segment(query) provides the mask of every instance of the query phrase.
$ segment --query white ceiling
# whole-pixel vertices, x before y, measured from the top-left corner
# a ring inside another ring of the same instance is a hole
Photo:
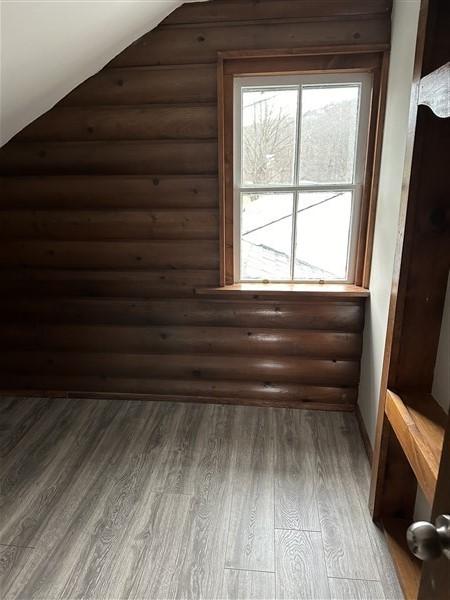
[[[115,56],[142,35],[153,28],[183,2],[174,0],[1,0],[1,44],[0,145],[4,144],[14,135],[39,116],[48,110],[76,86],[98,71]]]

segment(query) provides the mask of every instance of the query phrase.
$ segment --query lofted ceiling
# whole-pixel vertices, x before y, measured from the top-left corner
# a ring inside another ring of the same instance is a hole
[[[1,48],[0,145],[4,144],[20,130],[48,110],[76,86],[98,71],[114,57],[139,37],[153,28],[183,2],[174,0],[1,0]]]

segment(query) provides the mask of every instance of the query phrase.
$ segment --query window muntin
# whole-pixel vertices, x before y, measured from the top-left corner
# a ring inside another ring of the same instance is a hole
[[[234,109],[234,266],[236,282],[269,280],[273,282],[302,281],[352,282],[354,277],[357,234],[365,164],[371,94],[371,75],[363,73],[349,74],[265,76],[235,78]]]

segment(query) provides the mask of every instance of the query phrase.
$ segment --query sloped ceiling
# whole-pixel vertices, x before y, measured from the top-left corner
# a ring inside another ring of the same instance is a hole
[[[53,0],[44,1],[1,0],[1,54],[0,145],[4,144],[19,131],[49,109],[75,87],[99,70],[132,42],[153,28],[183,2],[172,0]]]

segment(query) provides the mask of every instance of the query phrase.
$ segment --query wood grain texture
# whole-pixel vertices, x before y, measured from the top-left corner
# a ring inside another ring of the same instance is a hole
[[[209,175],[217,173],[216,143],[211,141],[160,140],[156,141],[107,141],[57,142],[15,142],[0,149],[0,174],[20,175],[25,172],[30,175],[55,175],[88,174],[98,175],[111,174],[171,174],[175,171],[179,174],[204,174]]]
[[[44,115],[20,132],[15,139],[25,141],[37,141],[50,140],[54,141],[95,140],[131,140],[135,139],[152,140],[173,139],[177,140],[190,139],[215,139],[217,135],[217,118],[215,104],[204,104],[199,105],[144,106],[91,107],[58,107]]]
[[[314,442],[310,415],[306,412],[293,410],[286,420],[286,412],[274,411],[275,431],[275,527],[282,529],[289,529],[315,531],[320,531],[320,525],[317,507],[316,488],[316,473],[315,454],[313,450]]]
[[[4,284],[4,297],[14,298],[16,300],[20,297],[32,298],[42,306],[38,299],[44,297],[48,303],[49,298],[73,297],[82,298],[109,299],[103,303],[105,307],[121,298],[139,298],[141,306],[144,298],[169,298],[168,303],[178,298],[193,297],[195,289],[199,286],[216,284],[219,276],[218,269],[185,269],[179,270],[167,269],[155,270],[85,269],[56,269],[22,268],[17,270],[11,269],[0,269],[0,275]]]
[[[181,539],[175,534],[182,530],[189,515],[189,510],[191,503],[191,496],[182,494],[172,494],[152,493],[147,497],[142,499],[134,521],[127,536],[128,540],[118,552],[118,560],[122,567],[113,571],[101,590],[102,597],[115,597],[119,589],[121,598],[169,598],[169,591],[176,565],[177,558],[180,551]]]
[[[102,375],[112,369],[116,376],[143,378],[180,379],[193,378],[211,380],[253,381],[258,380],[283,383],[302,383],[312,385],[346,386],[353,387],[357,384],[358,364],[351,361],[333,361],[317,359],[305,359],[297,357],[271,357],[263,361],[254,356],[248,356],[244,361],[241,356],[219,355],[172,355],[174,360],[168,361],[166,355],[150,354],[133,354],[54,352],[34,352],[20,351],[18,352],[0,353],[1,369],[2,373],[37,373],[51,375],[61,374],[72,375]]]
[[[45,210],[49,209],[72,210],[140,209],[199,208],[218,208],[218,185],[216,176],[174,175],[94,175],[82,176],[49,174],[40,176],[14,176],[0,177],[0,190],[2,194],[2,209],[18,209]]]
[[[6,458],[1,482],[2,498],[2,529],[0,535],[0,575],[4,600],[94,598],[209,598],[260,598],[359,598],[401,598],[386,589],[376,563],[393,568],[385,547],[380,546],[381,559],[362,552],[355,560],[374,568],[374,581],[339,581],[335,595],[333,579],[327,579],[320,532],[274,529],[274,439],[283,431],[289,431],[292,410],[154,402],[77,399],[69,400],[26,399],[2,402],[0,411],[10,415],[6,439],[18,440]],[[364,456],[354,417],[328,413],[330,429],[343,432],[339,445],[340,460],[351,466],[335,483],[330,503],[350,486],[367,492],[368,473]],[[313,465],[322,451],[332,456],[336,448],[326,443],[320,451],[317,438],[312,445],[288,449],[284,462],[306,460]],[[236,563],[267,568],[270,557],[271,572],[225,568],[231,554]],[[305,413],[319,437],[321,416],[315,413]],[[353,544],[346,531],[339,537],[343,549]],[[35,416],[24,433],[23,419],[31,411]],[[352,505],[336,505],[353,519]],[[34,408],[45,406],[45,418]],[[371,519],[366,508],[363,518]],[[366,547],[372,543],[365,537]],[[276,411],[278,423],[272,418]]]
[[[224,579],[221,597],[226,600],[235,600],[239,599],[256,600],[273,600],[275,597],[275,573],[225,569],[224,575]]]
[[[216,0],[206,7],[186,4],[175,11],[164,21],[165,25],[208,22],[244,20],[268,20],[282,16],[286,19],[307,19],[320,18],[329,19],[353,16],[371,16],[389,13],[390,3],[386,0],[365,0],[355,3],[350,0],[304,0],[300,3],[296,0],[277,0],[277,7],[273,5],[272,0],[260,0],[256,2],[250,2],[246,0],[236,0],[232,3],[222,0]]]
[[[251,54],[274,49],[283,65],[331,69],[356,68],[358,56],[368,70],[376,69],[389,38],[390,0],[292,1],[223,0],[180,8],[156,29],[138,40],[0,150],[0,235],[0,275],[4,284],[0,308],[3,335],[12,352],[17,352],[15,365],[0,368],[0,388],[13,392],[46,390],[56,395],[115,394],[115,398],[132,397],[209,400],[214,402],[349,409],[356,400],[365,299],[348,294],[304,297],[264,297],[252,293],[234,298],[202,295],[219,285],[219,186],[218,177],[217,70],[218,52],[247,51],[242,67],[246,70]],[[45,368],[25,364],[29,352],[48,352]],[[145,362],[146,355],[159,356],[163,368]],[[80,367],[85,352],[97,367]],[[210,359],[219,363],[226,356],[223,366],[211,369]],[[280,356],[292,361],[287,373]],[[307,56],[287,55],[306,49]]]
[[[281,48],[323,45],[326,38],[328,45],[348,44],[353,45],[376,43],[387,43],[389,31],[385,15],[371,19],[351,19],[325,23],[316,21],[287,23],[273,22],[269,25],[253,24],[235,24],[231,27],[218,24],[211,26],[201,25],[179,28],[175,32],[171,29],[158,28],[143,37],[110,62],[109,66],[120,67],[150,65],[197,63],[214,63],[217,59],[217,51],[256,49]]]
[[[195,242],[172,240],[152,240],[138,241],[92,241],[86,242],[74,241],[70,242],[57,240],[47,241],[34,240],[18,241],[5,241],[2,245],[3,252],[0,258],[0,266],[7,267],[82,268],[104,268],[179,269],[216,269],[218,265],[218,250],[215,241],[194,240]]]
[[[195,64],[169,68],[143,68],[104,69],[92,77],[88,79],[65,97],[59,104],[63,106],[133,105],[152,104],[170,104],[182,102],[214,102],[216,98],[216,70],[214,64]]]
[[[46,389],[58,397],[68,397],[73,398],[88,397],[124,399],[159,400],[164,399],[183,402],[192,401],[193,396],[199,402],[304,408],[323,410],[328,409],[335,410],[352,411],[356,400],[357,388],[277,383],[271,382],[256,382],[221,380],[207,381],[196,378],[186,379],[149,379],[123,378],[115,376],[108,377],[99,375],[87,376],[73,375],[73,376],[30,374],[1,374],[3,393],[6,389],[10,395],[12,389],[16,395],[23,395],[25,390],[36,395],[36,391]],[[114,391],[105,394],[105,387]]]
[[[368,289],[353,284],[299,283],[256,283],[241,283],[211,288],[199,289],[197,295],[204,297],[210,297],[234,299],[250,298],[257,299],[323,299],[327,299],[341,301],[348,299],[363,299],[369,297],[370,293]]]
[[[355,482],[357,491],[363,511],[363,516],[365,520],[370,543],[375,559],[384,596],[388,599],[401,600],[403,596],[395,569],[389,554],[388,547],[383,529],[373,521],[367,507],[369,494],[370,470],[370,465],[364,453],[364,441],[359,429],[359,424],[352,414],[350,419],[345,415],[336,416],[337,426],[342,434],[342,443],[341,450],[348,458],[352,478]]]
[[[269,410],[260,410],[241,408],[237,413],[239,445],[237,449],[236,463],[233,473],[233,494],[229,527],[229,535],[225,566],[231,568],[273,572],[275,568],[274,545],[274,527],[273,436],[273,412]]]
[[[55,504],[52,511],[47,510],[46,518],[40,520],[38,529],[34,533],[40,540],[39,551],[33,554],[27,563],[22,580],[13,582],[21,588],[20,596],[41,598],[58,597],[74,597],[77,589],[94,590],[100,583],[104,586],[110,576],[111,561],[122,543],[122,537],[125,533],[124,522],[133,515],[137,501],[147,482],[147,477],[165,444],[169,442],[170,424],[174,412],[170,406],[163,407],[155,413],[155,405],[146,406],[139,403],[119,403],[114,412],[109,402],[104,402],[111,420],[109,427],[100,416],[91,420],[91,428],[98,432],[99,426],[105,429],[105,435],[96,437],[96,445],[92,448],[80,441],[74,446],[66,442],[66,453],[91,457],[78,464],[77,476],[72,478],[70,485],[66,485],[60,503]],[[13,598],[17,592],[13,586],[10,592]],[[72,401],[73,406],[77,407],[77,401]],[[51,526],[47,523],[51,514]]]
[[[336,600],[384,600],[385,596],[380,583],[376,581],[372,581],[356,580],[331,578],[329,581],[331,597]]]
[[[116,210],[106,211],[31,211],[23,210],[19,211],[9,210],[1,215],[0,233],[4,239],[25,239],[90,241],[103,240],[215,240],[218,232],[218,209],[190,209],[182,212],[176,209],[132,210]]]
[[[122,428],[118,439],[128,439],[128,445],[117,459],[113,477],[107,479],[100,499],[90,511],[81,506],[82,514],[79,518],[84,519],[85,526],[78,531],[78,543],[76,547],[76,560],[67,552],[59,552],[61,567],[66,576],[63,580],[60,576],[59,594],[64,597],[86,596],[91,597],[105,597],[104,590],[116,570],[117,552],[128,538],[128,524],[135,521],[134,517],[141,508],[140,499],[148,494],[148,486],[155,464],[164,453],[166,447],[171,441],[174,429],[172,423],[175,416],[174,410],[148,411],[139,403],[130,403],[125,418],[120,421]],[[98,483],[88,488],[87,499],[96,500],[97,494],[91,496],[92,491],[98,489]],[[44,589],[49,578],[44,576]]]
[[[137,326],[85,325],[60,325],[38,326],[0,324],[0,333],[4,342],[10,349],[78,351],[88,351],[138,353],[203,353],[247,355],[262,354],[274,356],[302,356],[314,358],[326,358],[331,355],[338,359],[358,359],[360,350],[361,340],[360,334],[349,334],[320,331],[308,331],[292,332],[288,330],[271,329],[182,326],[150,327]]]
[[[276,566],[277,577],[276,582],[276,597],[280,600],[299,598],[307,600],[322,600],[330,597],[327,574],[322,546],[322,538],[320,532],[308,532],[277,530],[275,538],[277,559]]]
[[[177,559],[177,564],[169,591],[169,597],[186,598],[214,598],[220,595],[228,534],[228,517],[231,509],[231,470],[236,458],[237,445],[234,432],[237,413],[229,407],[217,407],[207,407],[204,422],[204,427],[196,477],[196,495],[192,498],[188,519],[183,530],[179,532],[181,539],[181,550]]]
[[[387,392],[385,411],[391,425],[415,474],[417,480],[429,503],[432,504],[435,491],[442,451],[447,415],[430,394],[417,395],[407,394],[402,398],[388,389]]]
[[[444,514],[450,498],[450,484],[448,476],[450,469],[450,413],[447,419],[446,429],[435,495],[432,507],[431,519],[434,520],[440,515]],[[442,554],[438,561],[433,565],[424,565],[418,598],[424,600],[432,594],[434,590],[438,590],[439,600],[445,600],[445,596],[450,586],[450,575],[446,563],[447,557]]]
[[[164,457],[152,474],[151,489],[155,492],[191,495],[195,494],[197,487],[196,477],[201,450],[201,433],[205,426],[202,421],[205,415],[205,409],[200,405],[184,405],[177,410],[177,420],[173,437]]]
[[[393,518],[384,518],[383,525],[385,534],[390,553],[400,580],[402,591],[402,597],[408,600],[415,600],[418,596],[421,579],[422,564],[418,559],[412,557],[406,541],[406,531],[411,523],[411,519]]]
[[[10,584],[18,575],[20,571],[19,565],[21,565],[26,562],[35,549],[31,548],[26,548],[15,546],[0,544],[0,589],[2,593],[2,597],[9,600],[8,596],[4,596],[7,588]]]
[[[25,454],[20,455],[19,462],[12,454],[6,463],[2,481],[2,524],[0,530],[1,542],[21,546],[34,546],[33,539],[45,523],[54,506],[61,500],[67,488],[68,483],[78,470],[88,454],[92,453],[113,420],[120,407],[116,404],[114,408],[103,402],[90,406],[84,401],[85,410],[78,410],[75,401],[56,401],[57,405],[53,410],[53,419],[47,418],[49,429],[39,432],[35,429],[27,439],[28,446]],[[85,443],[76,445],[76,441],[82,434]],[[19,503],[19,508],[11,501],[13,497]]]
[[[340,452],[346,439],[340,429],[322,412],[316,419],[317,429],[315,438],[317,446],[317,490],[320,522],[322,532],[327,572],[330,577],[376,580],[379,576],[377,570],[374,551],[371,545],[367,543],[368,533],[365,511],[361,502],[357,486],[346,454]],[[338,481],[347,481],[343,487]],[[360,556],[367,557],[361,561]],[[345,547],[342,542],[345,537]]]
[[[0,405],[0,455],[3,461],[8,456],[26,434],[32,426],[36,424],[41,418],[45,418],[47,412],[51,405],[51,401],[47,399],[30,398],[25,401],[14,398],[2,398]]]
[[[251,303],[236,301],[212,301],[196,299],[143,299],[136,297],[111,299],[97,298],[22,298],[1,300],[0,320],[18,319],[19,322],[32,322],[92,324],[188,325],[209,326],[263,327],[281,329],[347,332],[361,332],[363,321],[363,307],[359,302],[348,303],[256,301]],[[208,248],[210,244],[206,244],[200,248]],[[119,275],[123,274],[119,268]]]

